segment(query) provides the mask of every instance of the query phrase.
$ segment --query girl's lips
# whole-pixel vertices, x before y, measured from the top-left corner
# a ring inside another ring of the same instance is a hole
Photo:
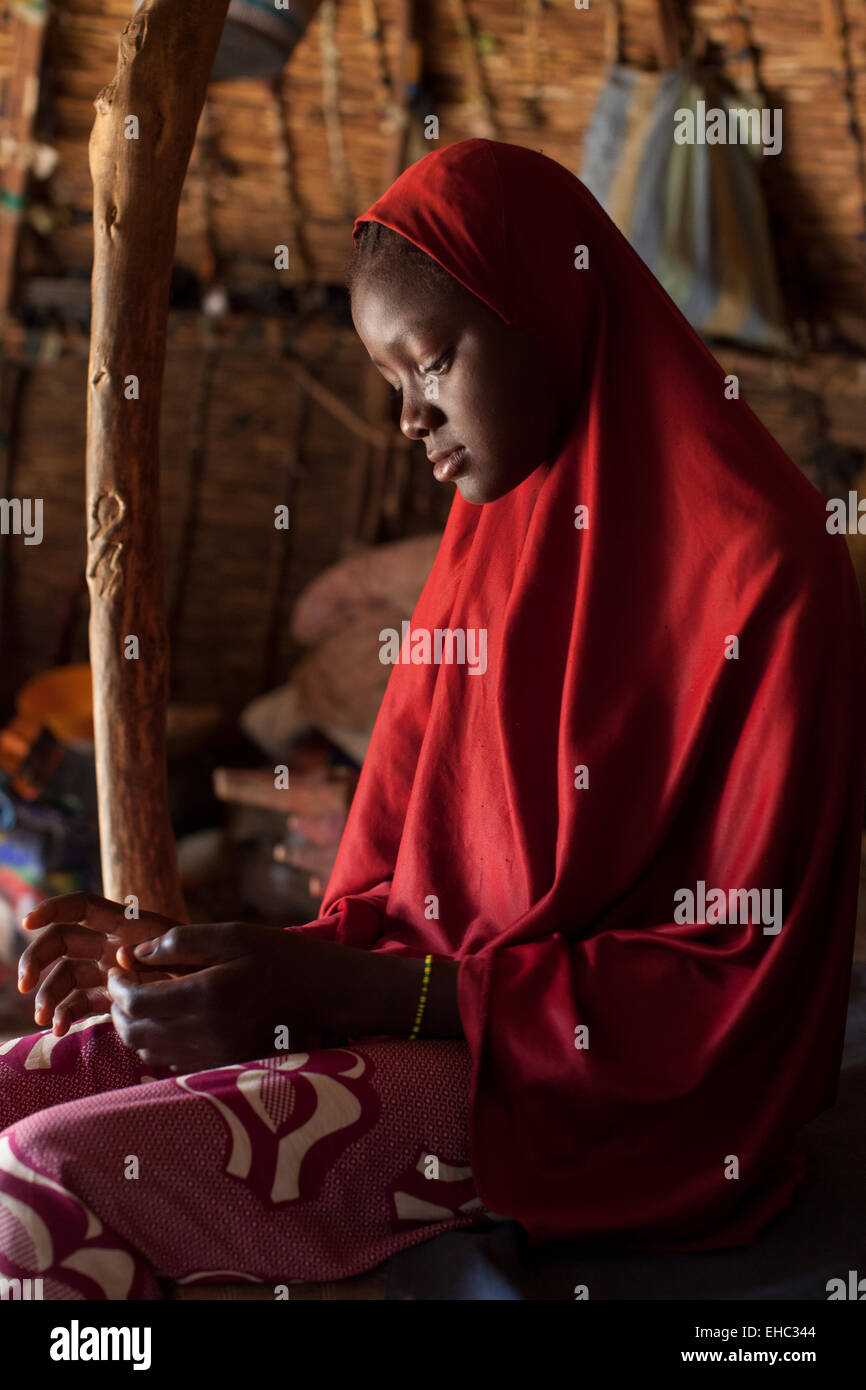
[[[433,473],[437,481],[447,481],[458,475],[463,469],[467,452],[465,446],[461,445],[447,455],[441,457],[434,462]]]

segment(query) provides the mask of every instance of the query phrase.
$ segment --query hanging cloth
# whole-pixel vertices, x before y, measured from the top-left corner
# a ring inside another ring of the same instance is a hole
[[[709,71],[702,68],[692,51],[684,56],[668,3],[659,0],[659,71],[641,71],[619,62],[618,2],[611,5],[607,50],[614,56],[585,135],[580,176],[692,324],[704,337],[727,339],[752,348],[790,352],[793,345],[785,319],[757,163],[774,155],[763,155],[763,144],[742,143],[764,133],[781,138],[781,111],[774,115],[763,93],[724,91]],[[756,112],[733,120],[730,111]]]

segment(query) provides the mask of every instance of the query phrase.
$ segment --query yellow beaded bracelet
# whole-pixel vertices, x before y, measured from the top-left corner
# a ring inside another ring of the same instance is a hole
[[[408,1040],[417,1040],[426,1004],[433,957],[429,953],[425,958],[424,970],[419,1001],[414,1024]]]

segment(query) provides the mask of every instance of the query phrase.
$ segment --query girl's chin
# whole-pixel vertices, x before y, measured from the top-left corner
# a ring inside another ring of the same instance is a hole
[[[471,473],[455,480],[455,486],[460,492],[466,502],[476,505],[480,505],[497,500],[512,490],[516,483],[510,485],[505,481],[500,479],[494,480],[490,479],[484,480],[479,479],[476,474]]]
[[[490,500],[483,488],[479,488],[477,482],[469,476],[455,480],[455,486],[465,501],[474,505],[480,505]]]

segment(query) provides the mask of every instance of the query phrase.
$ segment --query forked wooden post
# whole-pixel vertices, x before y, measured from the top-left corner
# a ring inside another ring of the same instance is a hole
[[[94,194],[94,248],[91,337],[87,394],[87,574],[91,600],[90,637],[100,838],[105,895],[118,901],[135,894],[142,907],[186,920],[167,799],[165,724],[169,656],[164,608],[159,491],[159,423],[171,272],[176,238],[178,204],[213,63],[230,0],[151,0],[122,30],[115,80],[98,94],[89,151]]]

